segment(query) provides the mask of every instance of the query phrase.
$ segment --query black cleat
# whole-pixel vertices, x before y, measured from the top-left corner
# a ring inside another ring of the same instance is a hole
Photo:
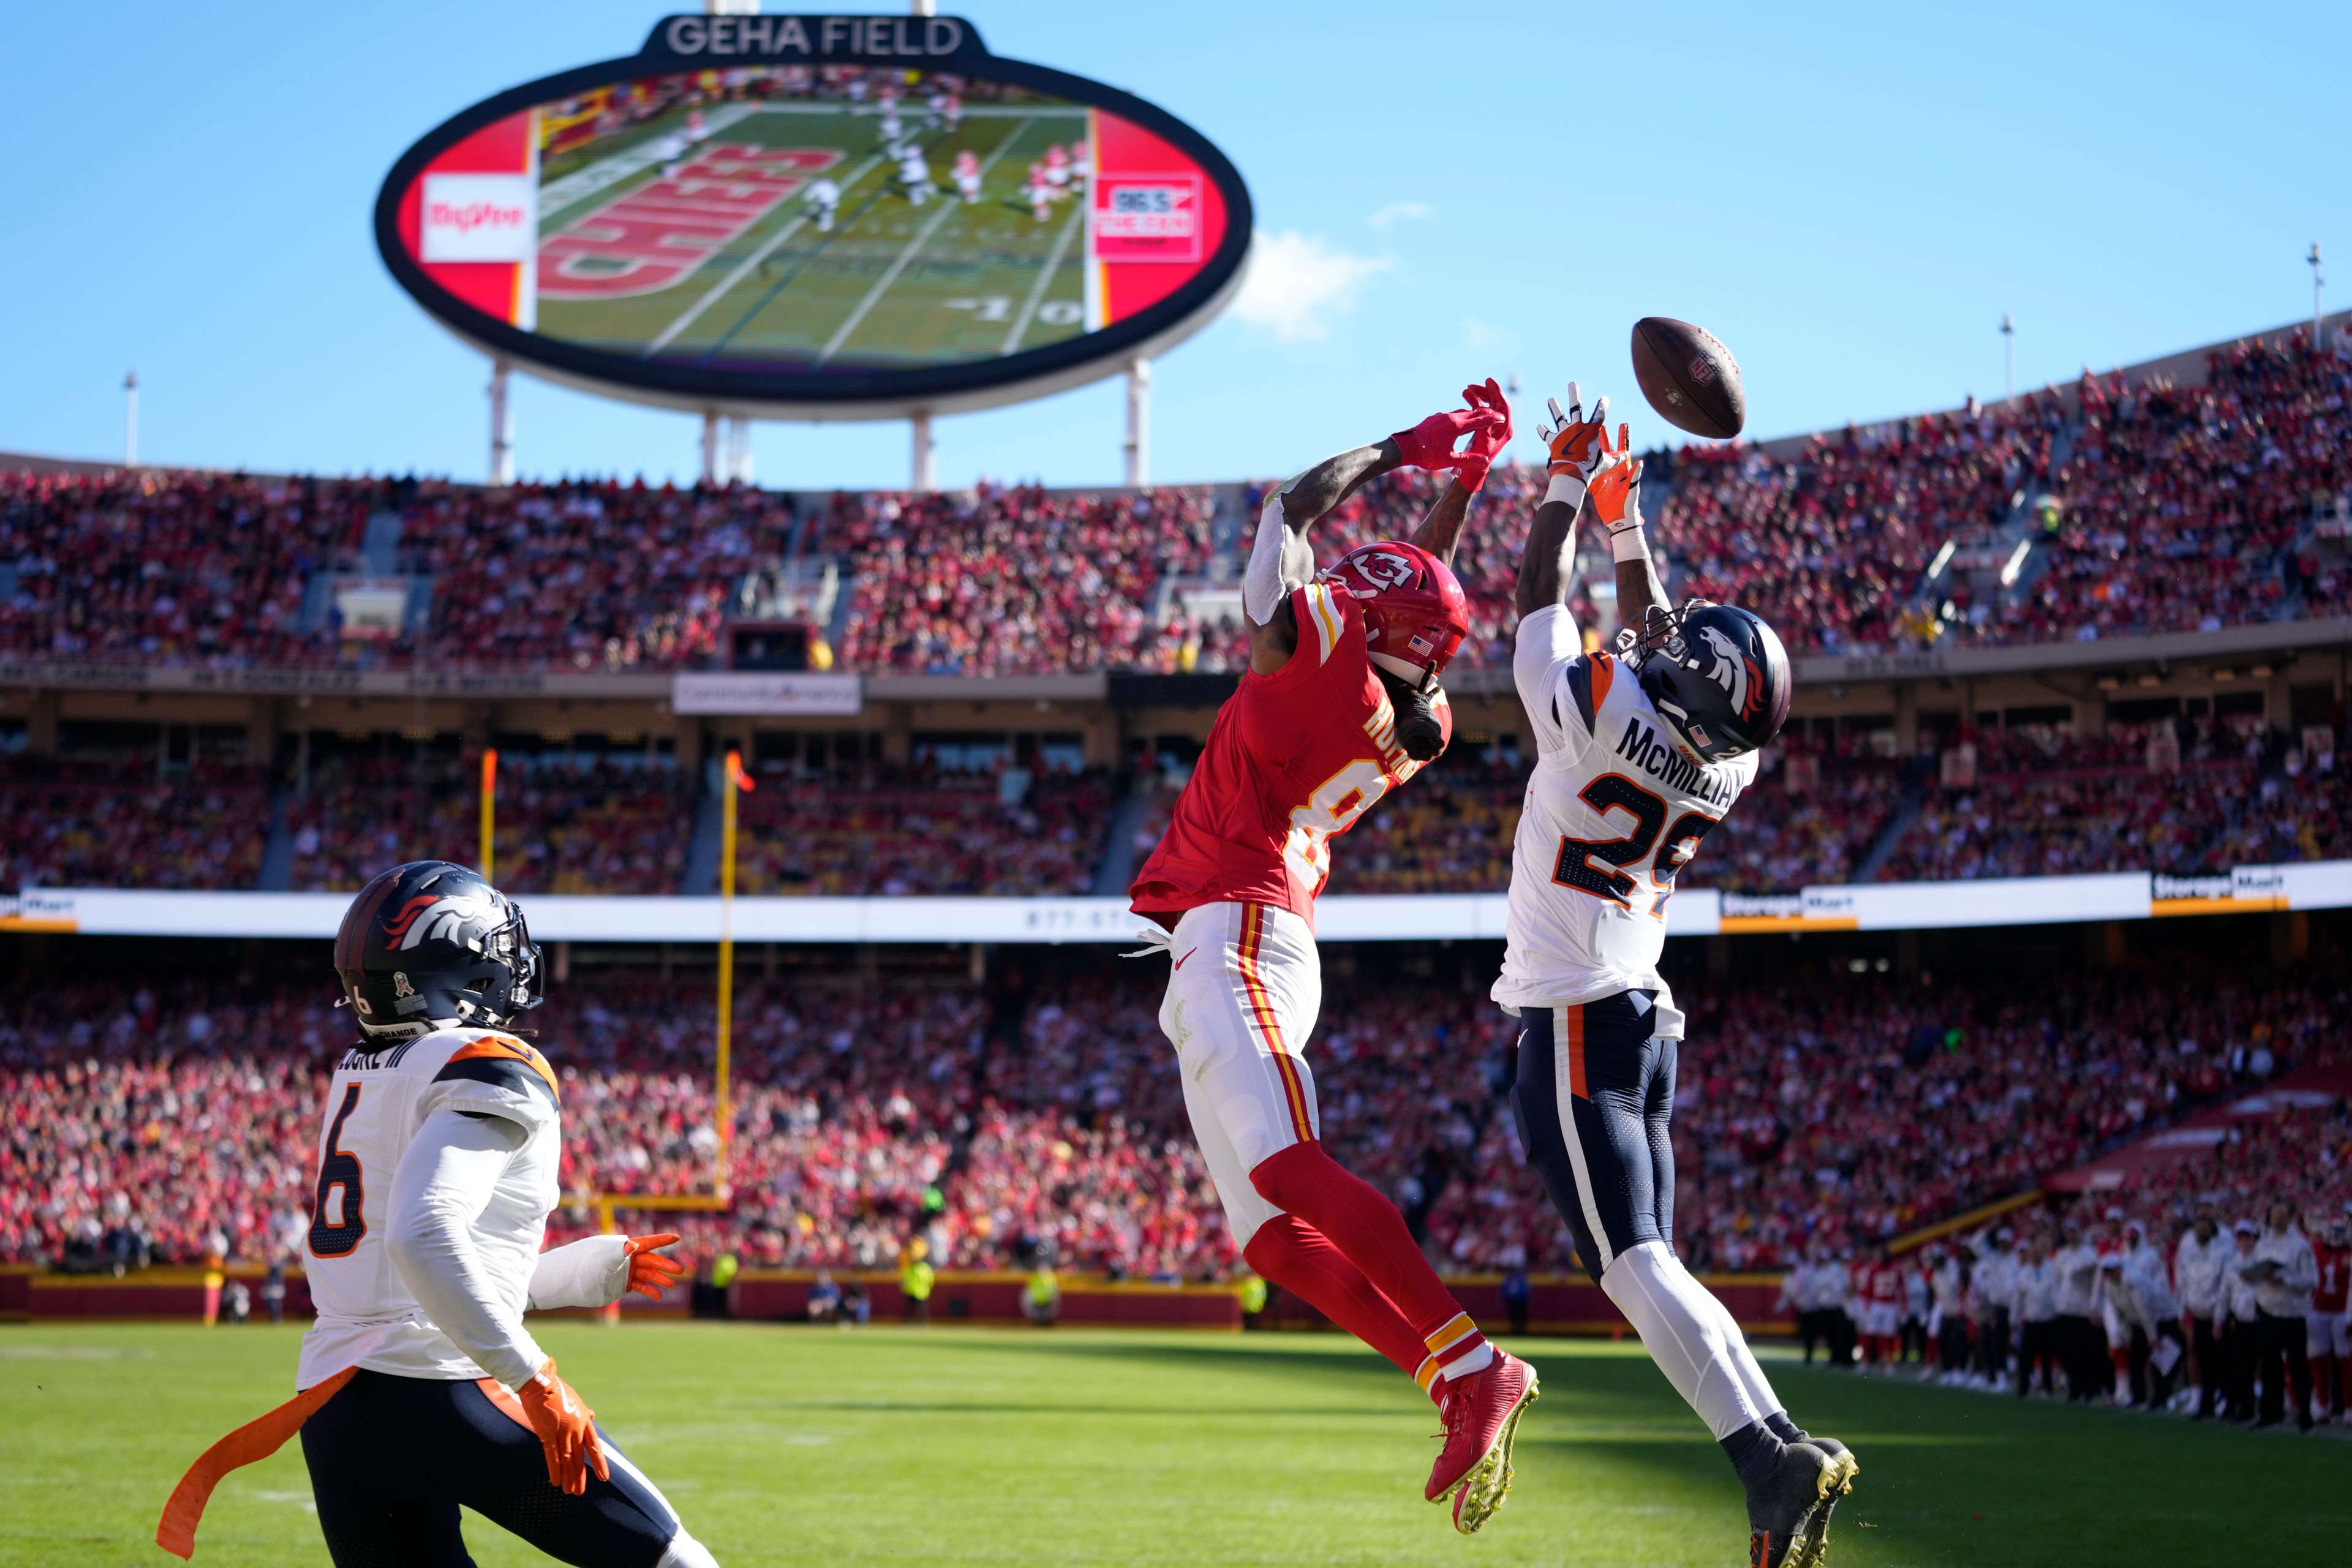
[[[1809,1440],[1785,1445],[1772,1471],[1748,1488],[1748,1509],[1751,1525],[1750,1568],[1810,1568],[1826,1545],[1827,1515],[1840,1495],[1843,1468],[1838,1460]]]
[[[1836,1439],[1807,1434],[1801,1441],[1826,1453],[1839,1468],[1830,1491],[1815,1518],[1793,1562],[1795,1568],[1815,1568],[1825,1560],[1830,1521],[1836,1503],[1849,1494],[1859,1471],[1858,1462],[1849,1448]]]

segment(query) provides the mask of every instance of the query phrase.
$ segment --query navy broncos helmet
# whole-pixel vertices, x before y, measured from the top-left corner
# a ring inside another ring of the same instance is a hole
[[[1703,764],[1725,761],[1761,748],[1779,735],[1790,710],[1793,683],[1789,659],[1777,635],[1761,618],[1745,609],[1694,599],[1671,612],[1652,606],[1629,651],[1641,685],[1668,725],[1674,742],[1689,759]]]
[[[542,1000],[539,991],[540,954],[519,907],[471,868],[442,860],[403,864],[377,876],[356,897],[341,923],[333,963],[363,1034],[372,1039],[409,1040],[451,1024],[501,1028]]]

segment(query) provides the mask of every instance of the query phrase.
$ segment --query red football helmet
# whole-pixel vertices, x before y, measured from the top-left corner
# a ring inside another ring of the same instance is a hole
[[[1350,595],[1360,606],[1372,662],[1418,689],[1429,689],[1454,654],[1468,631],[1467,600],[1450,566],[1428,551],[1403,542],[1384,541],[1357,548],[1320,575],[1320,580]]]

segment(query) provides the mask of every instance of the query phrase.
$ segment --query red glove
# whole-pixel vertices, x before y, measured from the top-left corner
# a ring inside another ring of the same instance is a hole
[[[584,1494],[587,1470],[593,1469],[600,1479],[609,1480],[609,1470],[593,1422],[593,1414],[557,1373],[556,1362],[551,1357],[531,1379],[516,1390],[518,1400],[542,1443],[551,1485],[573,1496]]]
[[[1474,384],[1465,389],[1464,397],[1472,411],[1486,411],[1500,415],[1499,422],[1473,431],[1465,451],[1455,460],[1454,470],[1459,482],[1472,494],[1483,488],[1491,464],[1509,444],[1513,434],[1509,405],[1496,381],[1490,377],[1483,385]]]
[[[1402,465],[1433,471],[1457,468],[1463,455],[1454,452],[1454,443],[1463,436],[1507,420],[1507,414],[1482,407],[1465,408],[1433,415],[1408,430],[1397,432],[1391,438],[1398,445]]]
[[[667,1289],[677,1284],[687,1272],[685,1266],[656,1250],[676,1244],[682,1238],[676,1232],[629,1237],[625,1246],[624,1256],[628,1259],[627,1290],[658,1300]]]

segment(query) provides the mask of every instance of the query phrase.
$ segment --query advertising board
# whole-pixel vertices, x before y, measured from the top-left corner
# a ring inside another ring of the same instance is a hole
[[[984,406],[1079,384],[1170,347],[1211,320],[1237,289],[1252,229],[1250,196],[1234,166],[1199,133],[1153,105],[1082,77],[990,55],[971,24],[956,16],[677,16],[657,23],[641,53],[517,87],[456,115],[408,150],[385,180],[375,209],[378,246],[394,278],[434,317],[469,343],[555,380],[660,405],[756,416],[866,419]]]

